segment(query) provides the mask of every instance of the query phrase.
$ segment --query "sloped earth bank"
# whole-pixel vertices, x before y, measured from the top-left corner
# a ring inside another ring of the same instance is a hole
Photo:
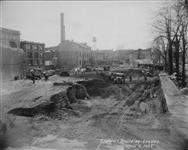
[[[98,80],[78,82],[86,87],[88,93],[91,97],[87,100],[79,100],[76,95],[76,90],[74,90],[73,98],[75,101],[69,104],[72,109],[64,109],[64,107],[60,107],[54,111],[62,117],[53,117],[50,115],[44,113],[30,117],[20,116],[16,116],[12,114],[7,114],[7,123],[8,129],[5,137],[0,137],[2,142],[5,138],[10,150],[12,149],[41,150],[45,149],[78,150],[148,150],[152,149],[159,150],[181,150],[183,142],[181,135],[177,132],[173,125],[168,118],[169,114],[165,99],[162,91],[160,82],[158,78],[154,78],[146,82],[122,85],[112,85]],[[39,97],[38,96],[33,100],[38,101]],[[40,91],[39,87],[36,91]],[[51,89],[56,88],[52,86]],[[58,86],[59,91],[62,92],[59,88]]]

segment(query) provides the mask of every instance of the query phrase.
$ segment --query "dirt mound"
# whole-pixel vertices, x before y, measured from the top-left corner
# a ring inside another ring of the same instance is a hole
[[[72,86],[68,88],[66,93],[70,103],[74,103],[77,102],[77,99],[90,99],[89,93],[88,95],[86,88],[82,85],[80,84],[76,84],[72,85]]]
[[[43,101],[38,104],[35,106],[27,108],[16,108],[9,111],[8,114],[12,114],[20,116],[33,117],[37,116],[38,115],[44,115],[49,116],[54,118],[54,114],[56,117],[57,113],[59,117],[60,113],[59,113],[63,108],[64,112],[69,110],[70,113],[72,107],[69,105],[78,101],[78,99],[89,99],[90,97],[87,92],[86,88],[82,85],[78,84],[75,84],[73,85],[66,90],[68,91],[63,91],[53,95],[50,98],[50,100]],[[66,111],[65,109],[66,107]]]
[[[36,106],[29,108],[16,108],[9,111],[8,114],[12,114],[20,116],[33,117],[40,114],[43,115],[49,115],[54,112],[55,112],[55,103],[48,101],[46,102],[44,102]]]
[[[132,87],[135,91],[130,94],[125,100],[125,102],[123,105],[127,106],[124,110],[123,117],[125,120],[136,119],[144,116],[147,115],[155,114],[155,115],[163,113],[166,113],[168,110],[165,97],[164,96],[163,91],[161,88],[160,80],[158,79],[153,79],[153,80],[145,82],[144,84],[140,85],[138,83],[137,87],[135,84],[134,87]]]
[[[181,94],[188,96],[188,88],[184,88],[180,90]]]
[[[56,109],[58,110],[64,107],[69,107],[70,103],[70,102],[67,96],[66,92],[62,91],[63,92],[60,92],[51,96],[50,99],[50,101],[54,103]]]
[[[120,100],[124,97],[122,93],[121,88],[119,88],[119,87],[115,85],[111,85],[111,86],[105,88],[104,91],[104,93],[100,96],[103,98],[108,98],[110,96],[115,96],[116,99]]]
[[[82,84],[86,88],[89,95],[92,96],[99,96],[103,95],[104,91],[105,92],[104,88],[108,87],[110,84],[101,79],[94,79],[90,80],[84,81],[79,81],[76,83]]]

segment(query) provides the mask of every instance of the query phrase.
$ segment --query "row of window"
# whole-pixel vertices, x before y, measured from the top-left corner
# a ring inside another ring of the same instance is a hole
[[[33,52],[35,53],[29,52],[27,54],[28,59],[29,58],[34,58],[32,57],[36,58],[43,57],[43,53]]]
[[[28,59],[27,64],[33,66],[44,65],[44,61],[42,60],[29,60]]]
[[[26,44],[25,47],[26,50],[32,50],[30,49],[37,50],[43,50],[43,46],[41,45],[34,45]]]

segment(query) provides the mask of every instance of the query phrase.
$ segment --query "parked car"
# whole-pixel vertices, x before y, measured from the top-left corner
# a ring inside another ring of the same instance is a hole
[[[60,76],[70,76],[70,73],[67,71],[61,71],[60,74]]]
[[[47,76],[51,76],[55,74],[55,70],[48,70],[44,71],[49,75]]]
[[[38,68],[40,69],[34,68],[36,69],[31,69],[27,71],[29,72],[26,72],[26,79],[32,79],[33,76],[32,73],[33,72],[35,79],[36,80],[38,80],[42,78],[43,74],[42,69]]]

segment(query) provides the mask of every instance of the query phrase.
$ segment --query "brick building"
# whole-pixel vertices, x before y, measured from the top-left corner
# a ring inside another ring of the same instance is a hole
[[[38,68],[36,67],[43,68],[44,66],[44,53],[45,45],[46,44],[42,43],[27,41],[21,41],[20,46],[24,51],[25,53],[25,60],[27,69],[32,68]]]
[[[44,63],[45,69],[55,69],[57,65],[57,56],[56,52],[58,47],[57,46],[55,47],[51,47],[45,48],[44,55]]]

